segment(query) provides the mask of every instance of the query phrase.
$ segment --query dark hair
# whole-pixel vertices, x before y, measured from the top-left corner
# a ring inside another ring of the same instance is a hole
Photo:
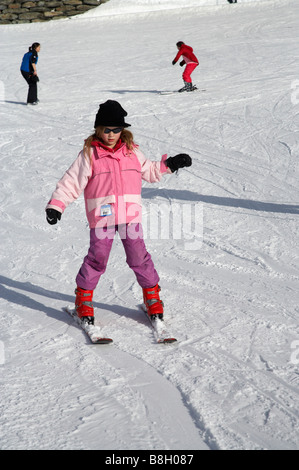
[[[40,43],[36,42],[32,44],[33,45],[29,47],[29,51],[32,51],[33,49],[36,50],[40,45]]]
[[[184,42],[182,41],[180,41],[176,43],[177,47],[179,47],[180,48],[183,44],[184,46]]]

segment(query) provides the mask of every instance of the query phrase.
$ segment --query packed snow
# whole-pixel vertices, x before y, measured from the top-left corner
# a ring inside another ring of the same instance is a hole
[[[124,0],[110,0],[99,8],[92,9],[85,13],[84,14],[85,17],[94,17],[110,15],[122,15],[130,13],[135,13],[171,10],[176,9],[182,11],[187,8],[202,7],[228,6],[228,0]],[[272,0],[238,0],[239,4],[246,3],[268,2]]]
[[[0,306],[0,369],[1,377],[0,448],[4,450],[20,449],[143,450],[223,450],[298,449],[299,410],[298,247],[299,193],[299,95],[298,50],[299,4],[294,0],[267,0],[258,2],[190,1],[164,0],[112,0],[77,18],[45,23],[0,26],[1,75],[0,98],[1,217]],[[163,154],[190,153],[194,165],[166,177],[158,184],[143,184],[145,240],[159,273],[167,325],[179,342],[167,346],[157,344],[140,306],[142,292],[127,264],[121,242],[116,238],[107,269],[95,292],[96,321],[115,342],[109,346],[93,345],[62,308],[74,302],[75,277],[88,250],[89,235],[82,196],[66,210],[57,226],[47,225],[44,209],[57,182],[81,150],[84,139],[91,134],[98,105],[108,99],[118,100],[126,110],[137,143],[148,158],[158,161]],[[180,89],[182,68],[171,64],[179,39],[192,46],[201,63],[192,76],[200,91],[162,96],[159,91]],[[40,103],[34,107],[26,106],[27,86],[19,71],[21,58],[35,40],[41,43],[38,66]]]

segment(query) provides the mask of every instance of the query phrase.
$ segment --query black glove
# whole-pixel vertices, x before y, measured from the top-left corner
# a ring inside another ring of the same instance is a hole
[[[51,225],[53,225],[57,223],[57,221],[61,219],[61,213],[58,211],[54,209],[46,209],[46,218],[47,222]]]
[[[33,83],[35,83],[39,82],[39,77],[36,75],[32,74],[30,77],[30,78]]]
[[[172,171],[172,173],[176,171],[180,168],[188,167],[192,165],[192,161],[191,157],[187,154],[179,154],[173,157],[169,157],[165,162],[166,166]]]
[[[172,65],[175,65],[176,63],[176,61],[174,59],[172,62]]]
[[[185,65],[186,64],[185,60],[182,60],[179,64],[181,67]]]

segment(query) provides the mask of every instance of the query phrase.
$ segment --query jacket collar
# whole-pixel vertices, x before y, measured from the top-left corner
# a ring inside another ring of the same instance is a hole
[[[124,143],[120,138],[114,148],[111,148],[104,145],[101,141],[97,140],[92,141],[91,145],[100,149],[103,149],[111,153],[114,153],[121,148],[124,144]]]

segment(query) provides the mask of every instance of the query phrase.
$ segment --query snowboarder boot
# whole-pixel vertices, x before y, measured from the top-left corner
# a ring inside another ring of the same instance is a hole
[[[79,286],[75,291],[76,296],[75,305],[76,312],[79,318],[83,321],[89,324],[93,325],[94,323],[94,310],[92,302],[93,291],[81,289]]]
[[[147,312],[147,313],[152,320],[156,315],[159,319],[163,320],[163,303],[160,299],[159,293],[161,289],[159,285],[157,283],[157,285],[151,288],[143,288],[143,296],[144,302]]]

